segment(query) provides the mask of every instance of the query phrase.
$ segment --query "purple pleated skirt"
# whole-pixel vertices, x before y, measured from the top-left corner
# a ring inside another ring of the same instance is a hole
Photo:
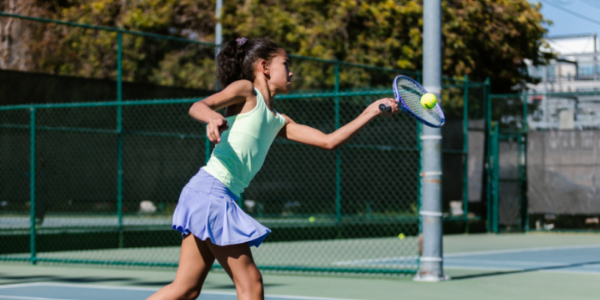
[[[271,231],[243,211],[236,203],[237,197],[222,183],[204,170],[200,169],[198,173],[191,178],[182,191],[176,208],[173,215],[173,228],[179,231],[184,235],[192,234],[202,240],[210,239],[212,243],[221,246],[249,243],[249,245],[258,247]]]

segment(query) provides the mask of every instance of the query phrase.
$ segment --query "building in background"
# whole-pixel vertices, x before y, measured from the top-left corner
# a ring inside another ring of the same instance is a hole
[[[529,115],[529,129],[583,129],[600,128],[600,76],[600,42],[596,34],[587,35],[565,36],[548,38],[547,41],[552,51],[558,55],[556,59],[552,60],[549,65],[536,67],[529,64],[528,71],[530,75],[541,80],[537,85],[528,85],[529,93],[538,94],[529,97],[528,103],[535,108]]]

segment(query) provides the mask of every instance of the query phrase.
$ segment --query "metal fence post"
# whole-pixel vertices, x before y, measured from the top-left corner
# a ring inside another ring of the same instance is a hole
[[[341,161],[341,150],[338,148],[336,151],[336,193],[335,197],[336,207],[336,220],[337,224],[341,224]],[[336,95],[335,98],[335,128],[336,130],[340,128],[340,100],[338,95],[339,91],[339,65],[336,57],[335,62],[335,85],[334,87]]]
[[[30,264],[36,264],[37,257],[36,248],[36,223],[35,219],[36,205],[36,201],[35,197],[36,193],[36,181],[35,183],[36,175],[36,132],[35,128],[36,120],[36,108],[33,106],[31,106],[30,111]]]
[[[529,231],[528,208],[527,185],[527,154],[528,132],[527,113],[528,115],[527,100],[527,94],[524,93],[522,97],[523,105],[523,128],[522,133],[520,137],[520,154],[519,158],[520,162],[519,182],[520,186],[521,204],[521,229],[525,231]]]
[[[415,121],[416,125],[416,131],[417,149],[419,154],[418,159],[418,165],[417,184],[417,208],[418,220],[419,238],[422,238],[423,230],[422,222],[423,218],[420,212],[422,208],[422,187],[421,174],[423,171],[423,148],[422,141],[421,137],[423,129],[422,130],[423,125],[421,122]],[[420,255],[422,250],[420,245],[419,247],[417,255]],[[417,268],[418,270],[420,267],[420,259],[416,262],[418,263]]]
[[[469,227],[468,212],[469,204],[468,199],[469,195],[468,190],[468,161],[469,157],[468,140],[468,96],[469,84],[468,75],[464,75],[464,89],[463,112],[463,163],[464,167],[463,186],[463,207],[465,227],[465,233],[469,233]]]
[[[484,126],[485,138],[485,149],[484,153],[485,157],[485,185],[486,213],[486,226],[487,232],[491,232],[492,230],[491,218],[492,214],[491,191],[491,169],[492,167],[490,163],[491,149],[492,149],[491,144],[491,102],[490,81],[487,77],[484,86],[484,116],[485,122]]]
[[[499,208],[498,210],[499,202],[499,139],[499,124],[493,124],[493,131],[492,152],[491,150],[492,156],[492,204],[493,208],[492,209],[493,231],[496,234],[498,234],[499,215]]]
[[[122,177],[123,173],[123,146],[122,123],[122,107],[120,104],[117,108],[117,123],[118,145],[118,155],[117,178],[117,205],[118,227],[118,248],[124,248],[123,220],[123,195],[122,191],[123,179]],[[122,103],[122,32],[118,32],[117,35],[117,102]]]

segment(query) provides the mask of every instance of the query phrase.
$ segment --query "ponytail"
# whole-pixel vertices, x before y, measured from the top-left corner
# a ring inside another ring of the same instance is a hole
[[[226,43],[217,56],[217,78],[221,84],[221,88],[224,88],[233,82],[238,80],[245,79],[253,82],[255,78],[254,65],[257,60],[262,59],[269,62],[273,59],[282,48],[273,42],[265,39],[256,39],[248,40],[244,38],[238,38],[237,40],[233,40]]]

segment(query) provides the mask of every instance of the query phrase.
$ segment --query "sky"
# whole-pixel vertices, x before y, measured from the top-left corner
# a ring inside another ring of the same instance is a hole
[[[600,0],[530,0],[531,3],[542,2],[542,7],[541,11],[544,17],[553,21],[553,25],[549,26],[548,37],[567,35],[597,33],[600,37]],[[595,23],[578,16],[576,16],[566,11],[567,10],[596,21]]]

